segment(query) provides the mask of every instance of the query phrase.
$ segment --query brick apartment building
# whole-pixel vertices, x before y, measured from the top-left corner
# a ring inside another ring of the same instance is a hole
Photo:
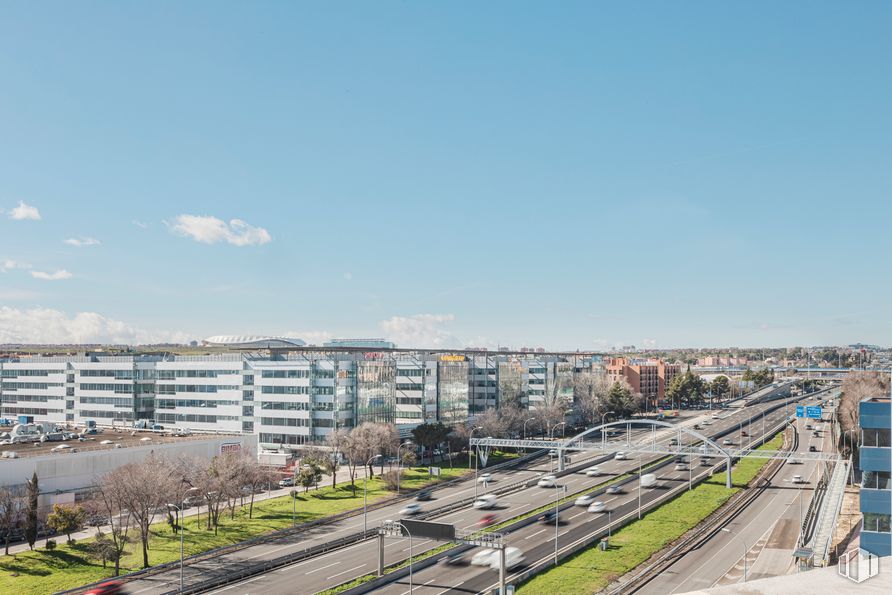
[[[635,360],[621,357],[619,358],[610,358],[606,367],[606,373],[609,381],[614,382],[624,378],[631,385],[633,392],[639,392],[647,398],[647,409],[655,408],[660,403],[665,400],[666,390],[669,384],[676,375],[682,372],[682,364],[669,364],[661,360]]]

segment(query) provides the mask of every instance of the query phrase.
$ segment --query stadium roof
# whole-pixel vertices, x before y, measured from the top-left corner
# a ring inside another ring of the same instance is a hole
[[[260,335],[220,335],[207,338],[204,342],[208,345],[214,345],[230,347],[266,349],[275,348],[284,348],[299,347],[307,345],[304,341],[296,338],[279,337]]]

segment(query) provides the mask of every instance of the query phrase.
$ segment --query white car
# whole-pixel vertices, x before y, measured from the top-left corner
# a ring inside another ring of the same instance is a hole
[[[614,484],[607,487],[605,491],[606,494],[613,495],[622,493],[623,489],[622,486]]]
[[[620,452],[616,452],[614,458],[616,460],[627,460],[628,458],[626,453],[621,451]]]
[[[399,511],[399,514],[405,516],[411,516],[417,514],[421,512],[421,505],[416,503],[410,503]]]
[[[719,415],[718,413],[714,413],[710,416],[714,419],[719,419]]]
[[[684,463],[677,463],[674,467],[676,471],[680,471],[687,470],[687,465]]]
[[[606,508],[605,502],[601,501],[594,501],[588,508],[588,512],[594,513],[603,512]]]
[[[730,439],[727,438],[722,441],[723,446],[724,445],[733,445],[733,441]]]
[[[105,439],[107,440],[103,440],[99,443],[102,445],[108,445],[113,444],[113,441],[111,440]]]
[[[802,476],[800,475],[794,475],[792,479],[792,483],[797,484],[801,484],[806,483]]]
[[[525,559],[520,549],[515,547],[505,547],[505,563],[506,569],[511,569],[521,564]],[[501,565],[501,555],[496,551],[491,555],[489,567],[492,569],[498,570]]]
[[[490,566],[493,555],[497,553],[494,549],[483,549],[475,554],[471,559],[470,564],[476,566]]]
[[[478,476],[477,482],[480,483],[488,482],[492,480],[492,474],[490,473],[483,473]]]
[[[557,478],[553,475],[545,475],[538,480],[537,484],[539,487],[543,487],[550,488],[555,487]]]
[[[476,499],[473,504],[473,508],[478,509],[488,509],[492,508],[496,505],[497,501],[497,496],[490,494],[486,494]]]
[[[591,477],[599,476],[601,474],[600,470],[598,466],[592,466],[587,468],[582,471],[586,476]]]
[[[61,445],[56,446],[51,449],[51,452],[57,452],[72,448],[69,445],[65,444],[59,444]]]
[[[595,500],[595,496],[591,494],[586,494],[579,497],[575,500],[575,506],[584,506],[586,507],[592,504]]]
[[[713,423],[708,419],[701,422],[701,425],[705,426],[709,426]]]

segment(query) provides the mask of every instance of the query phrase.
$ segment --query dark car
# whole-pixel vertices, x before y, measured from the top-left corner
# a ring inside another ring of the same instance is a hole
[[[418,492],[414,499],[417,501],[428,501],[432,499],[432,492],[429,490],[425,490]]]
[[[464,563],[464,554],[458,553],[452,553],[454,554],[449,554],[440,559],[439,562],[440,564],[449,565],[459,565]]]
[[[103,583],[86,591],[83,595],[123,595],[128,592],[124,589],[123,583],[119,581],[108,581],[110,582]]]
[[[538,520],[542,523],[547,524],[553,524],[555,521],[555,512],[547,512],[540,516]]]
[[[743,437],[748,437],[748,435],[747,431],[744,430],[739,434]]]
[[[812,445],[810,445],[809,448],[809,452],[817,452],[817,450],[816,446]]]

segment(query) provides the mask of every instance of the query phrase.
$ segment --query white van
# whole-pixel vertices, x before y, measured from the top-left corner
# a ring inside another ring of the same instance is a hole
[[[656,474],[649,473],[641,476],[640,482],[642,487],[649,487],[653,486],[656,482]]]
[[[525,561],[525,557],[519,548],[515,547],[507,547],[505,550],[505,555],[506,569],[511,569],[519,565]],[[501,557],[498,551],[495,551],[492,555],[490,564],[490,568],[496,570],[500,568]]]

